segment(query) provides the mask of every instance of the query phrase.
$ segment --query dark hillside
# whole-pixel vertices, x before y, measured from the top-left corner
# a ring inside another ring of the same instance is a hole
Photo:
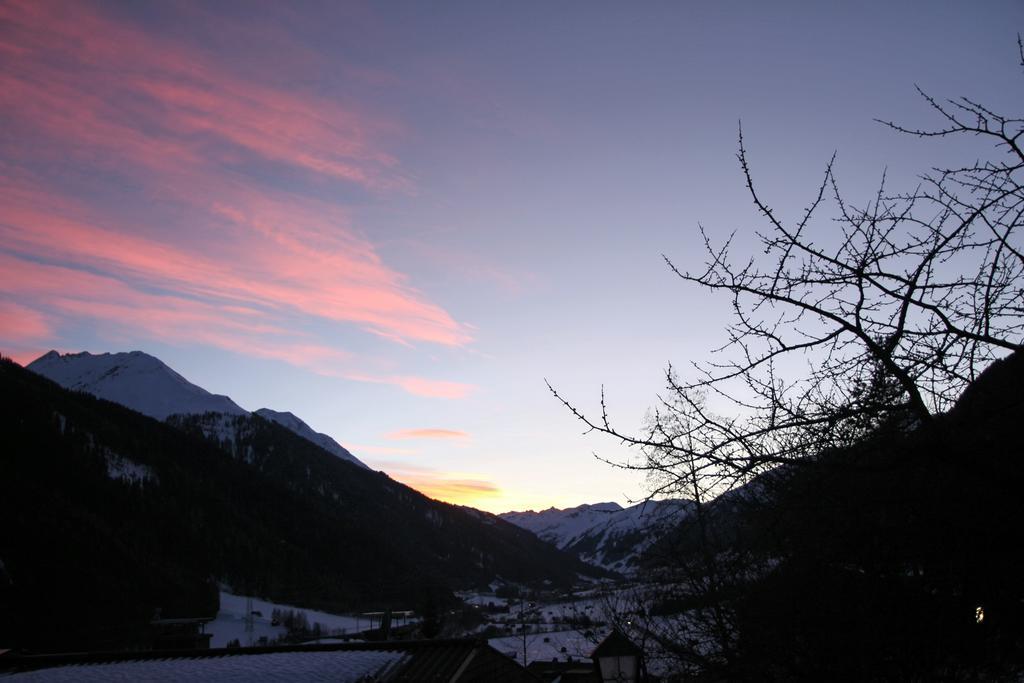
[[[761,566],[752,578],[733,580],[729,604],[735,609],[739,635],[736,677],[764,680],[906,680],[969,678],[980,671],[1006,672],[1024,651],[1024,561],[1024,390],[1024,356],[1020,352],[991,366],[966,391],[951,411],[913,430],[883,429],[855,448],[821,455],[817,460],[759,478],[752,486],[764,495],[744,496],[742,489],[707,506],[715,552],[749,558],[744,566]],[[700,551],[698,531],[691,525],[675,535],[676,546],[662,545],[662,559],[696,557]]]
[[[521,530],[489,514],[435,502],[385,476],[342,461],[277,425],[255,417],[239,432],[238,445],[249,458],[238,458],[205,438],[88,395],[68,391],[6,360],[0,363],[0,419],[5,437],[0,469],[0,513],[5,527],[0,542],[0,645],[63,650],[131,645],[157,606],[168,616],[213,614],[217,608],[217,580],[280,601],[328,609],[412,607],[453,602],[452,588],[488,582],[498,574],[511,580],[568,582],[587,567]]]
[[[603,576],[603,572],[555,550],[528,532],[489,513],[431,499],[383,474],[358,467],[327,453],[314,444],[283,427],[258,416],[229,416],[209,414],[202,416],[172,416],[170,423],[198,437],[208,433],[225,451],[303,499],[322,519],[335,519],[350,526],[353,536],[366,535],[393,555],[413,560],[419,573],[454,587],[483,586],[499,575],[508,580],[527,583],[545,580],[566,584],[575,580],[577,573]],[[315,535],[323,532],[313,527],[304,532]],[[230,438],[217,438],[216,434],[230,433]]]

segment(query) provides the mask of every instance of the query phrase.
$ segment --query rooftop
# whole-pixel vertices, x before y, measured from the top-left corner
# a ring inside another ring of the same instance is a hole
[[[496,683],[516,683],[536,680],[516,663],[479,640],[435,640],[431,641],[401,641],[201,650],[174,652],[151,652],[80,653],[48,655],[22,655],[9,652],[0,657],[0,677],[5,681],[62,681],[87,683],[105,681],[180,681],[189,679],[208,681],[278,681],[282,680],[329,681],[333,683],[373,681],[492,681]]]

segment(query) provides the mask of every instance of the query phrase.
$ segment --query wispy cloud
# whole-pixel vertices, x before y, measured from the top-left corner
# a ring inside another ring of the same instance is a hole
[[[9,176],[0,178],[5,213],[0,222],[0,243],[9,250],[37,259],[58,260],[73,267],[96,270],[137,283],[182,294],[277,311],[286,310],[328,320],[355,323],[372,332],[382,330],[399,338],[457,346],[469,342],[468,332],[439,307],[428,302],[404,285],[404,277],[383,265],[369,242],[343,230],[331,230],[322,217],[331,215],[327,206],[318,214],[298,200],[286,207],[263,199],[248,204],[248,213],[229,209],[221,202],[208,220],[212,227],[242,232],[243,239],[224,246],[207,240],[208,253],[196,253],[196,247],[132,234],[131,226],[121,226],[116,216],[94,216],[96,209]],[[411,379],[409,390],[415,394],[415,380]]]
[[[0,338],[12,340],[34,341],[43,340],[52,335],[53,330],[48,317],[35,310],[8,301],[0,301]]]
[[[388,455],[413,455],[417,453],[415,449],[364,444],[347,443],[347,448],[351,451],[357,454]]]
[[[0,293],[28,301],[52,314],[44,317],[33,309],[10,305],[0,308],[3,319],[3,338],[10,343],[43,340],[54,332],[49,320],[53,317],[65,319],[85,318],[103,322],[109,334],[123,335],[131,332],[171,342],[204,344],[243,354],[279,360],[316,371],[327,368],[333,363],[340,366],[349,357],[344,351],[315,343],[291,330],[276,324],[260,311],[231,306],[215,305],[171,294],[156,294],[134,289],[118,279],[61,266],[29,262],[0,252]]]
[[[392,246],[406,250],[424,262],[448,275],[483,285],[488,285],[508,296],[517,297],[538,288],[539,277],[535,272],[513,269],[495,262],[493,258],[481,250],[459,245],[454,245],[450,239],[443,244],[417,239],[408,238],[394,241]]]
[[[500,487],[490,480],[476,475],[457,472],[446,472],[396,461],[381,461],[373,464],[383,470],[393,478],[417,490],[429,497],[457,504],[468,505],[480,504],[484,500],[498,497],[502,495]]]
[[[13,0],[0,8],[5,25],[0,41],[15,57],[11,68],[0,74],[0,84],[10,116],[33,116],[33,123],[64,139],[110,150],[119,157],[159,168],[166,161],[159,155],[169,153],[175,161],[230,161],[240,152],[375,189],[394,187],[405,182],[393,170],[397,161],[374,145],[375,122],[331,100],[262,85],[238,77],[205,54],[92,10],[87,4]]]
[[[469,434],[463,431],[446,429],[432,428],[423,428],[419,429],[409,429],[396,431],[386,435],[385,438],[394,440],[415,439],[446,439],[465,440],[469,439]]]
[[[459,398],[470,394],[471,385],[402,374],[359,374],[352,371],[351,353],[336,342],[338,325],[405,344],[427,343],[460,348],[472,340],[471,330],[411,285],[407,276],[387,265],[341,204],[314,197],[330,186],[375,195],[409,189],[398,161],[385,147],[394,124],[318,94],[240,77],[205,52],[166,39],[82,3],[62,4],[15,0],[0,5],[0,104],[10,133],[0,139],[0,250],[5,266],[0,275],[0,291],[21,303],[2,312],[9,344],[49,337],[66,322],[90,320],[139,336],[209,345],[253,356],[278,359],[325,374],[393,385],[417,396]],[[296,183],[266,183],[267,173],[297,177],[319,191],[298,193]]]
[[[25,366],[49,347],[45,343],[52,338],[54,332],[50,317],[41,313],[37,310],[8,301],[0,300],[0,352]]]
[[[398,375],[374,375],[353,372],[343,375],[348,379],[364,382],[382,384],[389,384],[400,387],[408,393],[418,396],[433,398],[458,399],[467,397],[476,389],[475,385],[444,380],[435,380],[416,376]]]
[[[403,482],[430,497],[448,502],[467,505],[481,498],[490,497],[495,497],[501,494],[501,489],[491,481],[479,479],[458,479],[445,476],[409,477]]]

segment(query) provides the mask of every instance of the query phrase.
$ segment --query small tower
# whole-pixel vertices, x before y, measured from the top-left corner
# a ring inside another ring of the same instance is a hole
[[[600,674],[602,683],[637,683],[644,680],[641,674],[643,670],[643,651],[619,630],[615,629],[596,647],[591,656]]]

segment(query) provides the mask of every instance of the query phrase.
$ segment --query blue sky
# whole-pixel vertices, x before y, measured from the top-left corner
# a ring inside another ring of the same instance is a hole
[[[589,436],[547,392],[545,378],[583,408],[594,410],[603,383],[618,426],[637,428],[661,387],[664,366],[703,359],[722,341],[723,303],[672,278],[660,255],[688,269],[701,266],[698,224],[719,239],[736,230],[739,249],[749,248],[758,223],[735,158],[740,119],[760,191],[785,219],[805,207],[833,150],[838,153],[836,173],[850,199],[868,198],[885,168],[892,188],[910,187],[927,168],[977,150],[899,136],[873,121],[879,117],[924,126],[939,125],[913,85],[941,97],[969,96],[1008,114],[1020,111],[1023,80],[1015,43],[1024,15],[1019,2],[327,3],[62,3],[0,1],[0,240],[0,349],[24,363],[45,350],[146,350],[213,392],[229,394],[245,408],[290,410],[347,446],[362,460],[434,495],[494,511],[642,498],[644,480],[595,460],[629,457],[617,443]]]

